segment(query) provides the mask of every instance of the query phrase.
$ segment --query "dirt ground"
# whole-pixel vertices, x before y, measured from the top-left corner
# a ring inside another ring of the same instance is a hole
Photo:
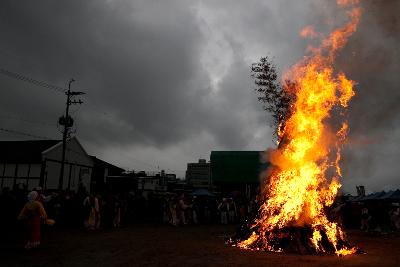
[[[400,266],[400,234],[381,236],[366,234],[356,231],[348,233],[349,239],[368,253],[363,255],[352,255],[344,257],[339,257],[327,255],[321,256],[304,256],[292,254],[258,252],[254,251],[246,251],[224,245],[224,238],[232,233],[235,228],[214,225],[198,226],[191,226],[176,228],[165,225],[134,225],[118,229],[102,230],[95,232],[86,232],[82,230],[47,229],[43,236],[42,246],[36,250],[25,251],[21,248],[23,244],[19,242],[12,244],[2,244],[0,248],[0,266],[137,266],[177,266],[181,267],[194,266],[342,266]]]

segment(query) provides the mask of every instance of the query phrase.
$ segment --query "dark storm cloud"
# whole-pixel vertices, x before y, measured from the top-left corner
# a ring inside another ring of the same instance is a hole
[[[367,190],[396,189],[400,184],[400,174],[398,164],[400,160],[400,148],[398,140],[400,139],[400,87],[400,50],[398,45],[400,41],[400,20],[398,15],[400,10],[400,2],[393,0],[385,1],[362,1],[364,12],[361,23],[358,30],[354,35],[346,48],[342,53],[342,57],[339,65],[348,73],[349,77],[357,82],[356,90],[357,94],[352,101],[349,116],[349,121],[351,126],[350,137],[350,143],[343,160],[345,168],[345,175],[352,178],[349,182],[352,186],[358,184],[367,185]]]
[[[139,169],[153,169],[158,166],[183,171],[186,163],[201,157],[208,158],[210,150],[262,150],[272,145],[268,114],[263,111],[252,88],[249,65],[265,55],[272,56],[279,69],[283,71],[302,57],[309,42],[299,37],[298,33],[306,25],[316,25],[316,29],[325,32],[342,23],[344,18],[331,1],[310,0],[306,1],[283,0],[215,1],[208,0],[196,1],[173,0],[169,1],[127,0],[45,1],[0,1],[0,67],[66,87],[70,78],[76,78],[71,88],[87,92],[82,107],[72,107],[72,114],[76,121],[78,136],[90,152],[124,167]],[[375,191],[385,186],[394,187],[399,186],[396,163],[400,158],[397,141],[400,136],[398,110],[399,37],[398,0],[377,1],[362,1],[365,10],[359,29],[342,52],[338,65],[352,79],[358,82],[357,95],[351,103],[349,114],[350,128],[350,145],[344,156],[345,185],[351,191],[355,184],[365,184]],[[56,126],[57,119],[64,111],[65,95],[0,75],[0,120],[2,127],[54,138],[61,138]],[[1,138],[16,139],[18,135],[2,133]]]
[[[133,148],[139,153],[148,146],[160,150],[176,146],[189,139],[205,133],[210,142],[204,146],[208,152],[213,148],[228,149],[232,148],[243,149],[252,139],[253,132],[248,128],[249,122],[253,122],[252,127],[256,127],[257,119],[248,118],[244,112],[255,112],[256,99],[246,90],[249,86],[249,71],[247,63],[240,58],[234,60],[235,66],[226,65],[226,69],[231,72],[223,82],[220,91],[213,88],[206,70],[201,61],[207,39],[201,29],[195,9],[185,1],[64,1],[60,2],[48,1],[25,2],[1,1],[0,29],[2,36],[0,47],[1,67],[65,87],[72,76],[78,81],[72,84],[72,89],[83,90],[88,94],[84,98],[85,104],[80,107],[72,106],[72,114],[76,121],[78,135],[94,152],[110,156],[106,150],[116,147],[122,149]],[[4,127],[51,138],[59,138],[60,134],[55,126],[57,118],[63,113],[65,95],[2,76],[0,80],[2,88],[0,98],[1,121]],[[51,124],[47,126],[27,124],[12,117]],[[199,147],[195,147],[190,155],[195,158]],[[178,162],[184,165],[186,155],[182,155]],[[166,157],[167,152],[157,157]],[[122,158],[118,155],[113,162]]]
[[[202,41],[201,34],[191,18],[191,13],[188,6],[182,5],[178,2],[156,2],[138,1],[134,3],[117,1],[67,1],[57,2],[51,1],[27,2],[2,1],[1,28],[3,42],[0,49],[18,57],[18,61],[2,56],[8,68],[52,81],[57,84],[64,84],[71,76],[78,80],[75,86],[86,90],[89,103],[94,102],[99,109],[110,115],[114,122],[83,107],[81,124],[90,124],[94,127],[81,127],[80,132],[83,138],[95,141],[103,139],[118,142],[146,142],[161,145],[184,138],[195,128],[191,123],[192,108],[197,109],[191,94],[199,84],[197,80],[201,78],[207,84],[206,77],[201,77],[201,71],[197,65],[197,54]],[[23,102],[31,92],[24,91],[24,96],[20,95]],[[47,98],[46,103],[51,102],[48,95],[40,94],[41,99]],[[55,120],[54,114],[43,120]],[[120,130],[120,124],[129,126]]]

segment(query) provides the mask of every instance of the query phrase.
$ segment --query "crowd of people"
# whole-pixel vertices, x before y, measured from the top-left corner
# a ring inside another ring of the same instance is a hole
[[[400,231],[400,205],[397,203],[378,201],[365,202],[349,201],[344,202],[338,201],[332,207],[329,212],[331,219],[346,228],[353,229],[359,229],[366,232],[383,233],[387,233],[395,231]]]
[[[107,192],[103,194],[89,194],[83,186],[78,191],[44,192],[40,186],[29,192],[23,188],[16,187],[12,192],[9,188],[3,188],[0,198],[0,208],[4,215],[1,221],[1,234],[4,240],[10,240],[16,231],[24,227],[27,240],[26,249],[37,247],[40,243],[40,225],[51,225],[55,223],[60,227],[82,227],[87,230],[95,230],[106,228],[118,227],[124,224],[154,222],[165,223],[174,226],[181,226],[189,224],[197,224],[218,223],[225,224],[242,222],[249,213],[255,210],[254,201],[249,202],[242,198],[221,198],[198,196],[181,193],[169,193],[158,195],[151,192],[146,194],[142,192],[131,192],[119,193]]]
[[[20,231],[24,233],[24,239],[26,240],[25,249],[31,249],[40,245],[41,226],[46,225],[52,225],[56,223],[62,227],[83,227],[88,230],[95,230],[104,227],[119,227],[121,219],[121,202],[119,194],[106,194],[104,197],[88,194],[84,187],[80,188],[77,192],[70,191],[54,192],[47,194],[43,191],[41,187],[37,187],[29,192],[23,188],[17,187],[12,191],[8,188],[3,188],[0,198],[0,209],[2,212],[2,220],[0,220],[0,239],[5,242],[14,240]]]
[[[169,193],[157,194],[153,192],[136,191],[120,193],[108,192],[101,194],[89,194],[85,187],[80,187],[78,191],[44,192],[41,187],[34,188],[31,192],[18,187],[13,190],[3,188],[0,198],[0,209],[2,213],[2,220],[0,220],[0,239],[7,240],[15,239],[15,234],[24,228],[25,248],[30,249],[37,247],[40,243],[41,226],[55,224],[59,227],[68,227],[81,228],[91,231],[107,228],[113,228],[134,223],[164,223],[177,227],[189,224],[201,224],[218,223],[223,225],[232,224],[243,224],[247,219],[256,217],[259,206],[257,198],[248,199],[239,195],[223,197],[199,196],[182,193]],[[333,220],[348,228],[360,228],[365,231],[380,229],[394,231],[400,230],[400,206],[389,206],[375,207],[357,203],[347,202],[339,202],[329,210]]]
[[[44,192],[39,186],[30,191],[23,188],[17,187],[13,190],[4,187],[0,197],[0,208],[3,214],[0,227],[1,240],[11,240],[15,238],[15,233],[24,228],[26,243],[24,248],[31,249],[40,245],[40,233],[41,226],[55,224],[59,227],[66,227],[83,228],[89,231],[107,228],[119,227],[123,224],[154,222],[169,224],[176,227],[191,224],[219,223],[224,224],[241,222],[251,209],[242,198],[224,198],[219,201],[214,197],[197,196],[183,193],[177,193],[155,194],[151,192],[128,192],[120,193],[106,192],[102,194],[89,194],[84,187],[80,187],[78,191]]]
[[[176,226],[190,224],[218,223],[223,224],[234,224],[243,222],[250,213],[256,210],[254,201],[246,201],[246,199],[240,197],[232,198],[222,198],[220,199],[212,197],[203,197],[186,195],[182,193],[183,194],[171,194],[168,196],[164,197],[163,204],[163,222]]]

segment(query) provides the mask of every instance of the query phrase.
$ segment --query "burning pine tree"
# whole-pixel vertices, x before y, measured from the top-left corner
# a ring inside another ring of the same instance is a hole
[[[250,226],[250,230],[246,236],[232,241],[234,245],[240,248],[273,251],[295,251],[303,253],[334,253],[338,255],[353,254],[357,249],[348,244],[343,231],[338,224],[330,220],[327,215],[327,209],[332,205],[341,185],[339,181],[341,174],[340,165],[340,151],[348,131],[348,126],[343,117],[343,112],[354,95],[353,87],[354,82],[346,78],[345,74],[332,68],[338,50],[344,47],[348,39],[356,30],[361,14],[358,0],[337,0],[337,4],[346,10],[349,20],[346,25],[333,31],[329,36],[322,38],[321,45],[316,48],[309,48],[310,55],[294,66],[284,75],[286,82],[282,85],[276,83],[276,70],[266,57],[251,67],[262,97],[260,98],[266,105],[266,109],[272,113],[277,124],[278,147],[267,154],[272,166],[267,172],[260,198],[261,204],[257,217]],[[300,33],[304,36],[318,36],[309,25]],[[342,120],[338,125],[337,119]]]

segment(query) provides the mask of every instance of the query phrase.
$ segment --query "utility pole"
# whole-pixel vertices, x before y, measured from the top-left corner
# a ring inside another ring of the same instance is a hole
[[[79,101],[73,100],[72,102],[71,97],[74,96],[86,94],[83,92],[71,91],[71,83],[75,81],[74,79],[70,79],[68,87],[68,91],[66,93],[67,97],[66,106],[65,116],[60,117],[59,120],[59,124],[64,126],[63,132],[62,147],[62,155],[60,173],[58,189],[61,190],[63,189],[64,168],[65,162],[66,144],[66,140],[68,136],[69,132],[69,130],[73,125],[73,121],[72,117],[69,116],[69,106],[73,104],[83,104],[82,100],[77,100]]]

